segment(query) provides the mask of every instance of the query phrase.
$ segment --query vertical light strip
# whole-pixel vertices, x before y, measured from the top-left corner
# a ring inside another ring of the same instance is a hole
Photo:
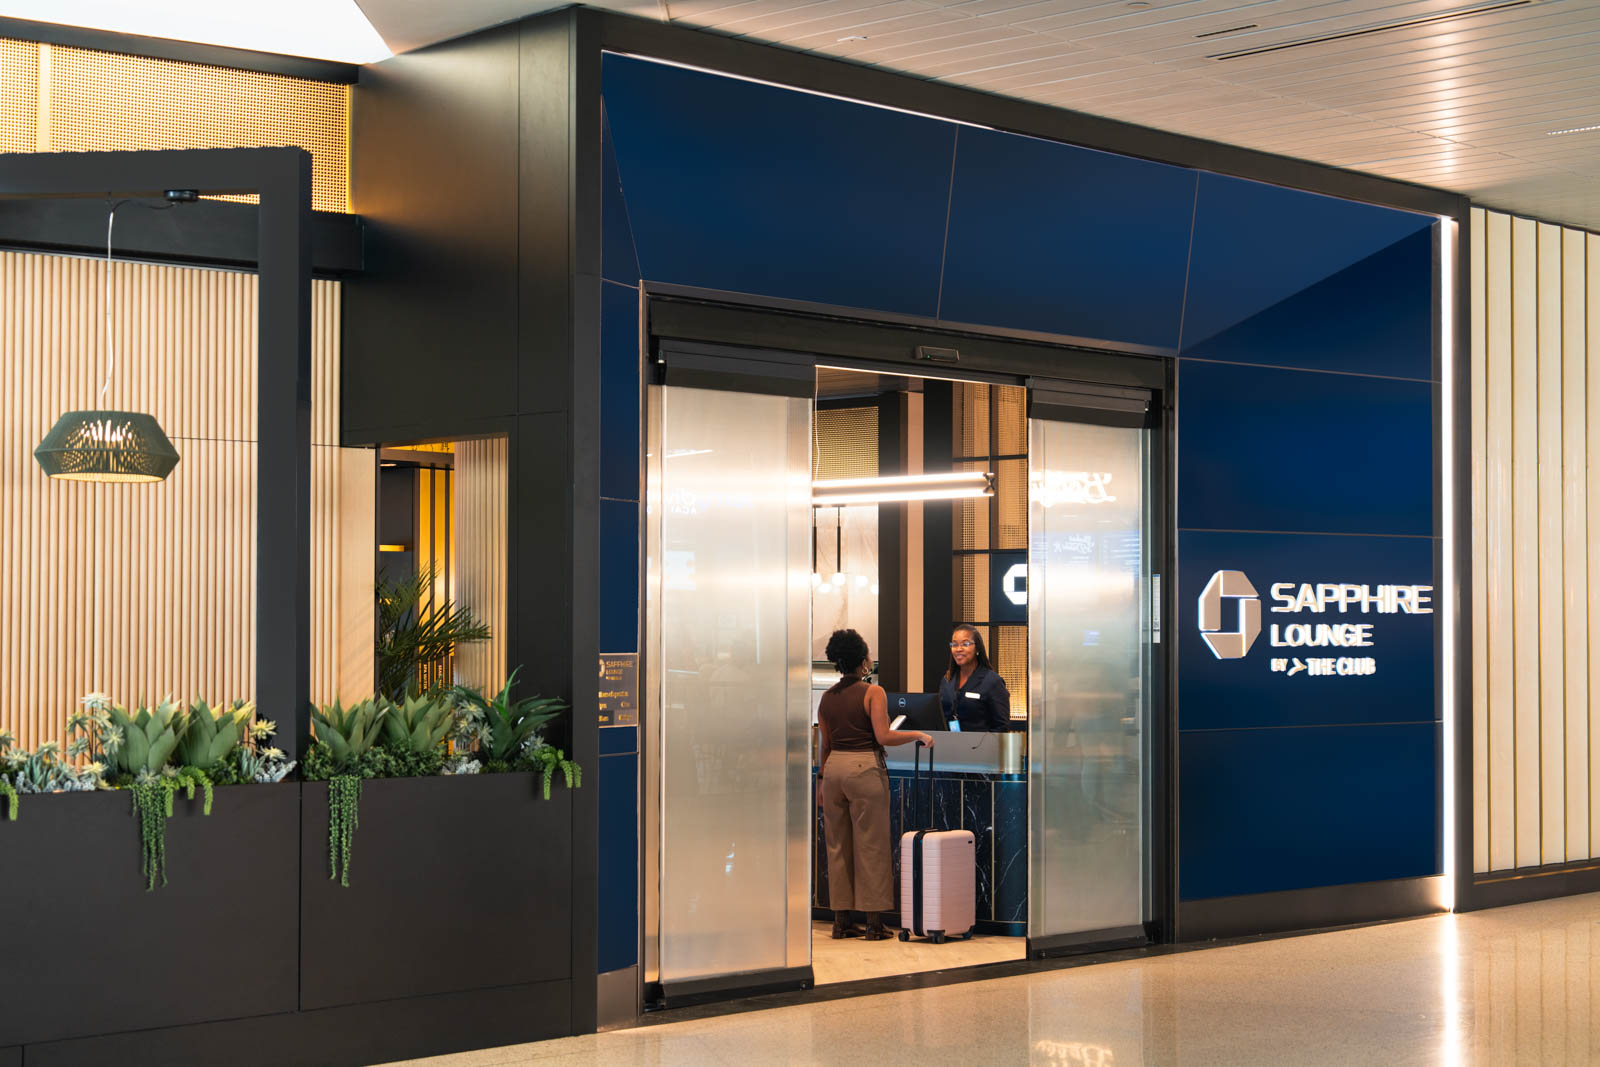
[[[1456,833],[1458,824],[1456,774],[1456,694],[1458,582],[1471,581],[1471,576],[1458,573],[1456,566],[1456,530],[1455,395],[1455,314],[1456,256],[1459,245],[1456,220],[1446,216],[1440,218],[1440,322],[1441,464],[1442,556],[1445,573],[1440,585],[1445,602],[1440,605],[1442,661],[1441,665],[1442,747],[1442,846],[1443,874],[1440,906],[1453,911],[1455,904]]]

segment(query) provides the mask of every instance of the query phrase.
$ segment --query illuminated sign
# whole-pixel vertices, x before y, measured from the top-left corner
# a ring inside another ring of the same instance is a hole
[[[1290,649],[1365,649],[1374,647],[1377,619],[1356,620],[1348,616],[1424,615],[1433,613],[1432,585],[1370,584],[1339,582],[1280,582],[1268,586],[1272,614],[1342,615],[1338,621],[1272,622],[1266,628],[1268,647]],[[1243,659],[1262,632],[1261,599],[1254,585],[1241,570],[1216,570],[1199,597],[1198,625],[1202,639],[1218,659]],[[1289,676],[1328,677],[1370,676],[1377,672],[1377,659],[1371,656],[1287,656],[1270,657],[1269,670]],[[1224,600],[1237,601],[1237,617],[1230,629],[1224,629]]]
[[[995,624],[1014,625],[1026,624],[1029,587],[1027,553],[1021,550],[997,550],[989,553],[989,617],[987,621]]]

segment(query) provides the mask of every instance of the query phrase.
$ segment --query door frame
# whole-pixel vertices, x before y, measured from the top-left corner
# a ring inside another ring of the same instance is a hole
[[[661,341],[760,351],[762,361],[880,372],[924,378],[1028,386],[1031,380],[1049,384],[1140,388],[1151,392],[1150,495],[1150,572],[1161,576],[1158,604],[1163,640],[1152,650],[1151,707],[1146,843],[1150,866],[1150,918],[1141,926],[1054,938],[1028,949],[1031,957],[1084,953],[1137,944],[1174,942],[1177,930],[1177,714],[1176,657],[1171,654],[1176,617],[1176,353],[1165,349],[1095,346],[1079,338],[979,326],[646,281],[640,284],[644,306],[640,334],[646,387],[671,380],[660,358]],[[658,965],[651,978],[652,937],[659,938],[659,818],[659,729],[659,708],[652,715],[647,695],[641,742],[641,945],[640,992],[642,1005],[660,992]],[[649,403],[641,405],[642,441],[658,443],[659,412]],[[763,984],[707,990],[709,999],[772,988]],[[640,670],[649,688],[658,668],[642,641]],[[646,568],[641,568],[640,609],[648,611]],[[947,362],[931,349],[960,352],[958,362]],[[796,976],[782,976],[793,989]]]

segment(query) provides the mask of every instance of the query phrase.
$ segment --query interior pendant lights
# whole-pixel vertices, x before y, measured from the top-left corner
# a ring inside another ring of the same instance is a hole
[[[153,415],[103,408],[116,366],[111,297],[112,233],[118,203],[108,212],[105,296],[107,371],[93,410],[72,411],[62,415],[33,453],[46,476],[75,481],[127,483],[161,482],[170,474],[180,457]],[[175,196],[169,193],[169,200],[189,199],[193,194]]]

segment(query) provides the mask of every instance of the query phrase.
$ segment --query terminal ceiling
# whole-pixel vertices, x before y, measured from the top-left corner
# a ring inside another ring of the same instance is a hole
[[[1600,70],[1591,59],[1600,49],[1600,4],[1588,0],[1062,0],[604,0],[594,6],[807,51],[1045,104],[1463,193],[1483,205],[1600,231]],[[391,48],[400,52],[559,5],[535,0],[360,0],[361,7]]]

